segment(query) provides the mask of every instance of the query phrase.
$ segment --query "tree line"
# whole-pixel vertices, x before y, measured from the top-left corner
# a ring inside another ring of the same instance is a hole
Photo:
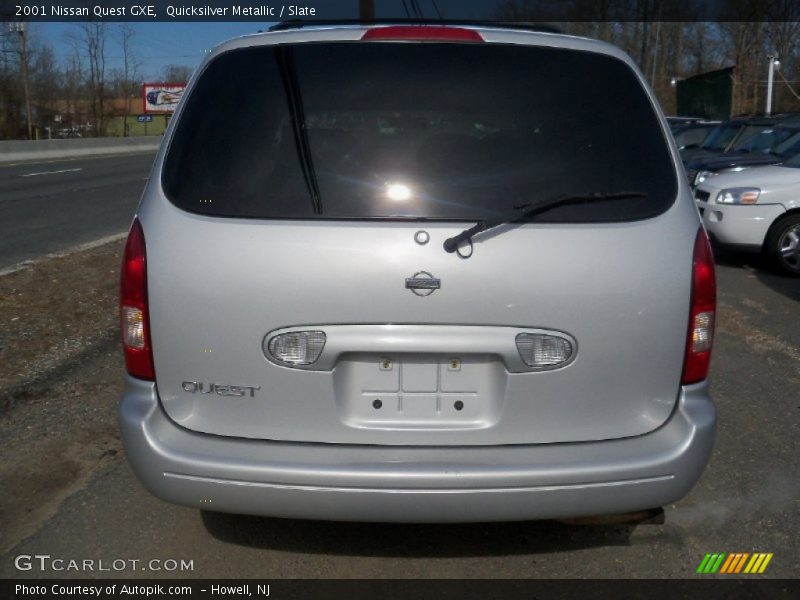
[[[75,24],[63,39],[67,54],[57,55],[52,44],[42,39],[34,23],[5,23],[0,34],[0,139],[31,139],[47,137],[99,137],[105,135],[112,117],[124,117],[123,135],[128,135],[128,117],[141,111],[141,86],[145,78],[173,82],[186,82],[192,70],[189,66],[174,64],[166,66],[161,73],[144,73],[145,59],[138,50],[138,31],[129,23],[113,24],[93,22]]]
[[[555,24],[563,32],[607,41],[622,48],[636,61],[668,114],[676,114],[675,84],[679,81],[703,73],[733,66],[732,115],[763,113],[765,106],[769,56],[777,55],[781,63],[775,77],[772,113],[800,111],[800,2],[796,0],[722,0],[716,3],[687,0],[574,0],[556,5],[555,12],[563,22]],[[542,4],[537,0],[500,0],[493,15],[498,21],[537,21],[542,14]],[[717,21],[682,21],[710,7]]]
[[[145,60],[137,50],[137,30],[129,23],[112,24],[93,22],[75,24],[65,38],[68,55],[57,57],[51,44],[39,38],[32,26],[9,22],[0,37],[0,140],[69,135],[103,136],[111,117],[125,116],[125,135],[129,115],[138,113]],[[676,82],[701,73],[733,66],[732,114],[761,114],[765,107],[768,55],[779,56],[780,68],[775,75],[773,112],[800,111],[800,3],[796,0],[770,0],[773,19],[731,22],[609,21],[603,11],[609,0],[592,0],[591,9],[597,12],[597,21],[558,22],[557,27],[566,33],[601,39],[619,46],[632,56],[653,88],[667,114],[676,114]],[[507,0],[499,5],[494,16],[501,21],[525,21],[536,5],[532,0]],[[192,68],[182,65],[169,65],[159,74],[148,74],[148,78],[172,82],[186,82]],[[581,15],[586,15],[586,7],[576,0]],[[110,51],[117,57],[111,68]]]
[[[634,58],[659,99],[666,114],[675,114],[677,109],[675,89],[677,82],[695,75],[734,66],[731,105],[732,115],[761,115],[765,109],[769,60],[770,54],[779,57],[780,67],[775,71],[772,113],[800,111],[800,18],[795,21],[775,22],[732,22],[716,23],[704,22],[682,23],[678,22],[624,23],[561,23],[565,32],[605,40],[622,48]],[[800,17],[800,2],[791,5],[792,11]]]

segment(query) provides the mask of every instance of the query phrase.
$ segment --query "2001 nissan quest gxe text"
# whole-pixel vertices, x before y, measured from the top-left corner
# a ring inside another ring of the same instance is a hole
[[[699,477],[711,452],[717,415],[707,385],[715,311],[715,270],[710,249],[664,118],[631,59],[616,47],[588,39],[495,26],[397,25],[301,26],[235,39],[216,48],[192,79],[163,141],[125,247],[121,291],[121,325],[128,375],[120,409],[122,435],[130,464],[148,490],[170,502],[225,512],[337,520],[432,522],[540,519],[623,513],[658,507],[683,497]]]

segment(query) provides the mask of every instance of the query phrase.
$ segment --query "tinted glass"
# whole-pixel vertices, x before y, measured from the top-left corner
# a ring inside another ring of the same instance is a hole
[[[795,157],[800,151],[800,131],[796,132],[790,137],[780,144],[775,147],[774,153],[785,159]]]
[[[741,143],[736,145],[735,150],[745,152],[768,152],[777,145],[789,138],[795,131],[787,128],[776,127],[763,130],[751,136]]]
[[[747,125],[741,128],[741,132],[737,137],[735,143],[730,150],[732,153],[740,150],[754,138],[766,130],[773,131],[774,125],[770,124],[762,124],[756,125],[750,124],[752,125]]]
[[[798,154],[793,157],[785,161],[782,165],[783,166],[787,167],[800,168],[800,154]]]
[[[687,126],[674,132],[675,141],[679,147],[683,147],[691,145],[698,145],[705,140],[713,129],[711,126]]]
[[[703,149],[723,151],[737,135],[741,128],[741,124],[735,123],[733,124],[723,124],[717,127],[709,136],[702,145]]]
[[[659,121],[634,73],[622,61],[591,53],[507,45],[435,43],[342,42],[255,47],[222,54],[208,66],[188,98],[169,149],[162,180],[167,195],[181,208],[203,214],[264,218],[408,218],[473,220],[502,213],[521,203],[590,192],[642,191],[648,198],[565,206],[536,216],[540,220],[568,221],[629,220],[657,215],[673,203],[676,191],[674,169]],[[312,189],[318,190],[318,204],[313,203]]]

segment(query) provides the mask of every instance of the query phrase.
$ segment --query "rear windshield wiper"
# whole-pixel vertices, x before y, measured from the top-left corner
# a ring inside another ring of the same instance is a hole
[[[303,101],[297,76],[292,48],[279,45],[276,50],[276,54],[281,70],[281,74],[286,94],[294,138],[301,169],[311,200],[314,214],[321,214],[322,208],[318,182],[307,135]]]
[[[579,204],[600,201],[633,198],[647,198],[647,193],[636,191],[626,191],[613,193],[597,193],[584,195],[566,196],[561,196],[548,200],[532,203],[527,203],[515,206],[513,211],[500,217],[480,221],[475,225],[444,241],[444,248],[446,252],[453,253],[463,241],[469,240],[478,233],[506,224],[520,221],[532,215],[544,212],[554,207],[569,204]]]

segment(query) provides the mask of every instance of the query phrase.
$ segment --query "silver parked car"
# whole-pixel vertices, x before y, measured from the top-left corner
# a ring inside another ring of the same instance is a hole
[[[707,230],[717,244],[748,252],[761,252],[776,267],[786,275],[800,276],[800,153],[781,165],[756,167],[736,172],[731,172],[707,177],[695,190],[695,199]]]
[[[294,28],[235,39],[217,48],[193,77],[164,138],[126,245],[122,274],[121,325],[128,374],[120,409],[121,429],[130,465],[150,492],[170,502],[225,512],[337,520],[431,522],[535,519],[621,513],[662,506],[683,497],[699,478],[712,449],[716,418],[707,383],[715,310],[715,281],[711,252],[665,120],[630,57],[611,45],[570,36],[487,26],[338,25]]]

